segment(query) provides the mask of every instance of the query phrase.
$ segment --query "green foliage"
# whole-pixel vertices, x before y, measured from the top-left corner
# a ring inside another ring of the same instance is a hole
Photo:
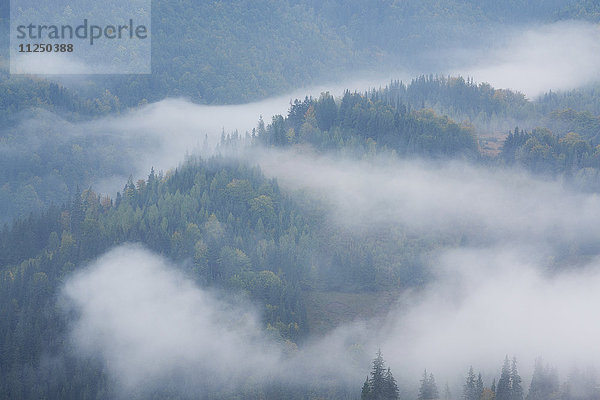
[[[401,155],[439,157],[462,157],[474,159],[478,156],[477,144],[473,133],[468,127],[460,126],[448,118],[438,116],[431,110],[424,110],[408,112],[402,104],[393,104],[379,100],[377,91],[371,95],[346,92],[338,106],[329,95],[324,94],[317,100],[306,98],[301,102],[297,100],[291,105],[287,118],[277,115],[259,138],[265,145],[286,146],[296,143],[310,143],[324,150],[331,149],[356,151],[360,154],[368,154],[377,150],[392,150]],[[285,135],[290,131],[300,131],[300,135]]]
[[[187,0],[175,2],[160,0],[152,3],[152,76],[117,77],[101,81],[127,105],[137,105],[142,98],[152,102],[171,96],[184,96],[201,103],[241,103],[267,97],[311,82],[323,76],[334,76],[328,71],[344,71],[350,64],[366,65],[361,52],[354,53],[352,44],[325,20],[301,2],[275,1],[254,2],[249,0],[221,1],[198,1]]]
[[[554,19],[584,19],[596,21],[599,15],[597,4],[592,0],[569,1],[566,5],[563,0],[458,1],[454,0],[401,1],[381,0],[371,2],[332,0],[269,1],[255,2],[248,0],[195,2],[191,0],[176,1],[158,0],[152,2],[152,74],[148,76],[113,76],[88,79],[80,91],[90,102],[84,105],[102,113],[114,109],[116,104],[129,107],[164,99],[168,96],[183,96],[202,103],[241,103],[276,94],[325,79],[334,79],[352,69],[386,65],[397,66],[399,61],[409,67],[427,65],[430,70],[432,59],[426,55],[459,43],[471,44],[471,38],[493,33],[497,23],[534,22],[548,22]],[[106,102],[102,99],[107,88],[119,103]],[[7,17],[1,20],[2,38],[8,38]],[[0,54],[7,58],[4,50]]]
[[[596,191],[600,188],[598,176],[600,169],[600,146],[593,147],[590,141],[585,139],[577,133],[571,132],[563,137],[558,137],[547,129],[535,129],[529,133],[515,128],[514,132],[510,132],[504,143],[501,157],[506,164],[518,164],[524,166],[532,172],[549,176],[564,176],[580,189]]]
[[[130,177],[115,199],[97,194],[90,189],[76,190],[70,201],[61,208],[53,207],[40,214],[6,225],[0,233],[0,300],[7,319],[0,319],[0,348],[14,348],[13,337],[20,334],[29,345],[19,347],[19,356],[4,358],[0,361],[1,376],[18,375],[28,368],[37,369],[42,359],[42,349],[55,357],[70,356],[61,343],[67,328],[55,303],[59,288],[70,274],[111,247],[126,242],[139,242],[183,265],[187,274],[197,282],[244,293],[253,301],[262,306],[265,327],[291,343],[301,340],[308,331],[303,290],[314,287],[329,290],[342,286],[344,290],[369,291],[412,285],[420,281],[411,277],[404,262],[376,257],[382,242],[377,236],[352,236],[352,232],[341,232],[333,236],[328,220],[321,218],[318,203],[302,204],[281,193],[276,182],[265,178],[258,169],[239,162],[215,158],[207,161],[191,160],[186,165],[164,175],[151,171],[147,179],[135,181]],[[420,253],[404,234],[396,231],[389,243],[401,257]],[[69,390],[78,395],[91,388],[78,387],[79,381],[70,382],[62,374],[57,379],[57,390]],[[17,387],[11,379],[0,390],[0,398]],[[76,359],[70,359],[65,374],[84,366]],[[103,374],[95,371],[85,379],[105,379]],[[25,326],[44,326],[43,330],[19,328]],[[31,306],[21,307],[29,301],[35,301]],[[10,312],[11,304],[20,306]],[[45,381],[38,376],[31,379]]]
[[[108,90],[96,98],[92,97],[82,96],[60,84],[41,79],[34,79],[24,76],[10,75],[4,70],[0,69],[0,128],[13,125],[22,117],[22,112],[34,108],[41,108],[62,115],[71,119],[79,119],[111,112],[119,112],[121,107],[119,102]]]
[[[397,400],[399,396],[399,392],[396,381],[391,372],[390,368],[386,369],[381,350],[378,350],[376,357],[373,361],[372,369],[370,375],[365,382],[361,391],[361,400]]]
[[[188,274],[197,281],[233,289],[243,289],[251,299],[264,306],[265,326],[273,326],[284,339],[298,340],[307,330],[299,287],[299,277],[305,274],[304,254],[309,249],[298,240],[310,227],[294,209],[293,203],[280,193],[275,182],[266,180],[257,169],[238,164],[229,165],[218,160],[194,162],[163,177],[152,172],[147,180],[139,180],[136,185],[130,178],[117,202],[88,190],[76,193],[71,202],[62,209],[52,208],[40,216],[18,221],[3,230],[0,236],[0,314],[7,317],[0,320],[0,348],[11,348],[15,355],[0,359],[0,371],[4,385],[0,385],[0,398],[17,389],[12,379],[4,380],[12,374],[21,374],[27,367],[37,370],[43,351],[54,356],[69,354],[61,344],[67,327],[55,305],[57,292],[65,278],[76,268],[117,244],[127,242],[142,242],[152,249],[179,261],[190,260]],[[77,380],[72,383],[59,376],[60,390],[67,388],[81,394]],[[60,397],[47,389],[39,389],[51,397]],[[299,257],[285,257],[293,248]],[[16,338],[25,341],[22,346],[14,345]],[[261,218],[268,222],[257,228]],[[81,365],[74,360],[71,369]]]
[[[124,136],[97,133],[87,134],[84,128],[74,130],[70,121],[40,108],[22,112],[15,111],[14,117],[22,119],[17,123],[4,125],[0,124],[0,224],[6,223],[17,217],[24,217],[33,212],[38,212],[52,204],[58,205],[68,202],[75,194],[77,187],[86,187],[105,178],[123,175],[131,169],[132,155],[138,153],[140,143],[133,144]],[[23,105],[11,97],[7,96],[9,102],[15,107],[31,107],[31,104]],[[45,107],[64,115],[66,114],[42,102],[38,107]]]
[[[548,115],[554,111],[567,110],[571,109],[580,112],[589,112],[594,115],[600,115],[600,99],[599,92],[600,88],[598,84],[591,84],[584,87],[567,91],[557,92],[550,91],[539,97],[535,102],[536,107],[541,114]]]
[[[497,400],[523,400],[523,391],[521,383],[521,378],[518,372],[516,358],[513,358],[512,363],[509,361],[508,356],[506,356],[502,369],[500,378],[495,392]]]
[[[376,96],[382,100],[397,107],[402,105],[414,109],[431,108],[455,118],[467,119],[479,123],[489,123],[492,119],[513,118],[523,118],[529,116],[534,110],[534,105],[525,98],[521,93],[503,89],[496,89],[486,83],[477,83],[468,78],[458,77],[428,76],[422,75],[412,80],[407,86],[402,81],[393,81],[381,91],[376,92]]]
[[[590,112],[578,112],[572,109],[565,109],[563,110],[557,110],[550,113],[550,121],[558,134],[562,136],[570,132],[576,132],[594,145],[600,144],[600,117],[592,115]]]
[[[480,400],[483,393],[483,385],[481,373],[476,380],[475,374],[472,367],[470,367],[463,389],[463,400]]]

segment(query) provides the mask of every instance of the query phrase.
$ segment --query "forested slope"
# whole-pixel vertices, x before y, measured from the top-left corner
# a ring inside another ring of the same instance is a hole
[[[597,20],[597,6],[591,1],[518,1],[504,2],[412,1],[400,2],[388,0],[367,3],[335,1],[318,2],[311,0],[255,3],[244,0],[228,2],[173,2],[158,0],[152,3],[153,71],[151,76],[124,76],[98,77],[75,85],[86,97],[101,98],[107,89],[116,96],[121,104],[131,107],[144,100],[151,102],[170,96],[184,96],[201,103],[215,104],[247,102],[311,84],[334,80],[347,73],[374,70],[382,71],[399,67],[435,71],[444,66],[436,64],[432,54],[456,43],[477,47],[470,39],[474,36],[490,37],[501,24],[544,23],[567,19]],[[8,30],[8,8],[5,4],[0,13],[2,29]],[[5,50],[9,43],[5,40],[2,46]]]

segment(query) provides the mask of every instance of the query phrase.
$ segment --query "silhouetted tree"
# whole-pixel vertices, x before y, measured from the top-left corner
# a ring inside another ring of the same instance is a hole
[[[373,361],[371,373],[363,385],[361,393],[361,400],[397,400],[399,395],[398,387],[389,367],[385,369],[385,363],[382,356],[381,350],[378,350],[376,357]]]

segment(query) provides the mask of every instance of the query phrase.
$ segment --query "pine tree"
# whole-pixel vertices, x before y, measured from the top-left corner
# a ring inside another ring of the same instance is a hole
[[[399,396],[399,390],[396,381],[391,372],[391,370],[388,366],[384,378],[384,395],[386,400],[397,400]]]
[[[513,357],[510,375],[511,383],[511,400],[523,400],[523,391],[521,383],[522,381],[517,369],[517,362],[516,357]]]
[[[484,386],[481,374],[479,372],[477,380],[475,384],[475,400],[480,400],[483,394],[484,390]]]
[[[370,374],[363,385],[361,393],[361,400],[398,400],[399,394],[399,390],[396,381],[391,372],[390,368],[385,369],[385,363],[382,356],[381,350],[378,350],[376,357],[373,361],[373,366]]]
[[[363,385],[361,393],[361,400],[371,400],[371,394],[369,382],[369,377],[367,376],[366,380]]]
[[[496,390],[496,400],[512,400],[511,379],[511,371],[508,356],[506,356],[502,369],[500,378],[497,385]]]
[[[463,399],[466,400],[479,400],[475,398],[475,375],[472,366],[471,366],[469,370],[463,390]]]
[[[373,400],[377,400],[384,399],[384,391],[385,379],[384,375],[385,371],[385,365],[380,348],[377,353],[376,357],[373,362],[370,381],[369,380],[371,395]]]

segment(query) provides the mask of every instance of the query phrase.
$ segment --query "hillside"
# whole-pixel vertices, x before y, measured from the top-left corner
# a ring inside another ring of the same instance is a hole
[[[69,76],[15,76],[7,71],[8,2],[0,5],[0,399],[153,399],[280,400],[599,400],[599,320],[593,317],[600,299],[600,60],[595,37],[600,9],[591,0],[361,0],[152,1],[152,75]],[[500,77],[501,87],[472,76]],[[542,91],[528,91],[528,79],[544,86]]]

